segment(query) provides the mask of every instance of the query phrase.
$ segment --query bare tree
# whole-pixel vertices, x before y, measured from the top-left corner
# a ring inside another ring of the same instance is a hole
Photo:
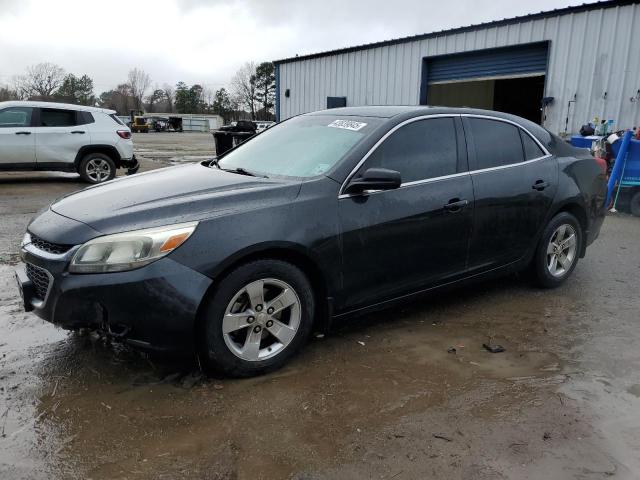
[[[131,91],[131,95],[134,99],[137,110],[142,110],[143,106],[143,100],[146,92],[151,84],[151,79],[149,75],[142,70],[135,67],[134,69],[129,71],[127,83]]]
[[[172,113],[173,112],[173,108],[175,97],[175,93],[174,88],[170,85],[165,83],[163,86],[164,93],[165,95],[165,99],[168,105],[168,113]]]
[[[0,101],[18,100],[20,99],[18,93],[8,85],[0,85]]]
[[[21,97],[26,98],[36,97],[43,100],[47,100],[51,98],[54,92],[62,85],[65,75],[65,71],[60,66],[50,63],[41,63],[28,67],[25,74],[15,78],[15,85]]]
[[[250,112],[252,121],[256,119],[256,107],[257,101],[255,81],[256,73],[256,66],[254,62],[246,62],[235,74],[231,81],[231,86],[232,94],[241,106]]]
[[[165,98],[165,94],[163,90],[159,88],[157,83],[149,95],[147,97],[147,105],[149,114],[154,112],[154,107],[160,104]]]

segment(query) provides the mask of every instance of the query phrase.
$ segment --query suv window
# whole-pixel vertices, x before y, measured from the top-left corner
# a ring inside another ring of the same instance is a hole
[[[110,114],[109,117],[113,120],[120,125],[125,126],[125,125],[119,117],[115,114]]]
[[[90,112],[82,111],[76,111],[76,125],[84,125],[88,124],[95,123],[95,120],[93,116]]]
[[[32,108],[28,107],[10,107],[0,111],[0,128],[29,127],[31,124]]]
[[[399,171],[403,183],[449,175],[457,172],[457,149],[456,132],[453,117],[420,120],[410,123],[397,130],[378,147],[367,160],[361,170],[374,167],[383,168]]]
[[[72,110],[54,109],[46,109],[44,108],[40,110],[40,126],[49,127],[59,127],[72,126],[76,125],[76,112]]]
[[[519,128],[511,124],[501,121],[476,118],[469,118],[468,121],[475,146],[476,160],[476,169],[482,169],[501,166],[518,163],[524,161],[522,142],[520,138]]]
[[[520,130],[522,141],[524,147],[525,159],[528,160],[532,160],[544,156],[545,154],[538,144],[533,140],[529,134],[522,130]]]

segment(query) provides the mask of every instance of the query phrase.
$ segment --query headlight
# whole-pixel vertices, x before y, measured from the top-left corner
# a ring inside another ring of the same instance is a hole
[[[69,271],[73,273],[95,273],[127,271],[144,266],[166,255],[177,248],[189,238],[197,226],[198,222],[177,224],[161,227],[115,234],[96,238],[85,243],[76,253],[70,263]]]

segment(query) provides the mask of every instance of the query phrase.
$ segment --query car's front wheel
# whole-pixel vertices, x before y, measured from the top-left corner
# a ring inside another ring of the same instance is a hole
[[[224,278],[203,309],[201,323],[200,353],[210,370],[230,376],[244,377],[262,374],[280,368],[306,342],[311,332],[314,318],[314,296],[310,282],[301,270],[288,262],[270,259],[264,259],[251,262],[240,266]]]
[[[567,212],[561,212],[551,219],[543,233],[537,248],[533,265],[537,280],[540,286],[547,288],[553,288],[559,286],[570,276],[577,264],[583,241],[581,226],[576,217]]]
[[[86,182],[94,184],[98,184],[113,179],[116,174],[116,166],[113,160],[107,155],[100,153],[90,153],[85,156],[80,163],[79,168],[79,173],[82,179]]]

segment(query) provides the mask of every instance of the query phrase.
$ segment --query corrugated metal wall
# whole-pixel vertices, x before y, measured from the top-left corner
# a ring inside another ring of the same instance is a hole
[[[555,133],[563,131],[567,110],[567,102],[576,95],[576,103],[572,105],[569,120],[569,131],[575,131],[595,115],[616,120],[616,126],[625,127],[640,125],[640,101],[630,101],[640,87],[640,17],[640,4],[571,13],[554,17],[527,20],[514,24],[490,27],[346,53],[279,64],[280,119],[284,119],[297,114],[325,108],[327,96],[347,96],[347,106],[372,105],[419,104],[422,61],[423,57],[550,40],[550,53],[545,95],[555,97],[555,103],[549,109],[545,126]],[[290,98],[284,96],[285,89],[290,89]]]

